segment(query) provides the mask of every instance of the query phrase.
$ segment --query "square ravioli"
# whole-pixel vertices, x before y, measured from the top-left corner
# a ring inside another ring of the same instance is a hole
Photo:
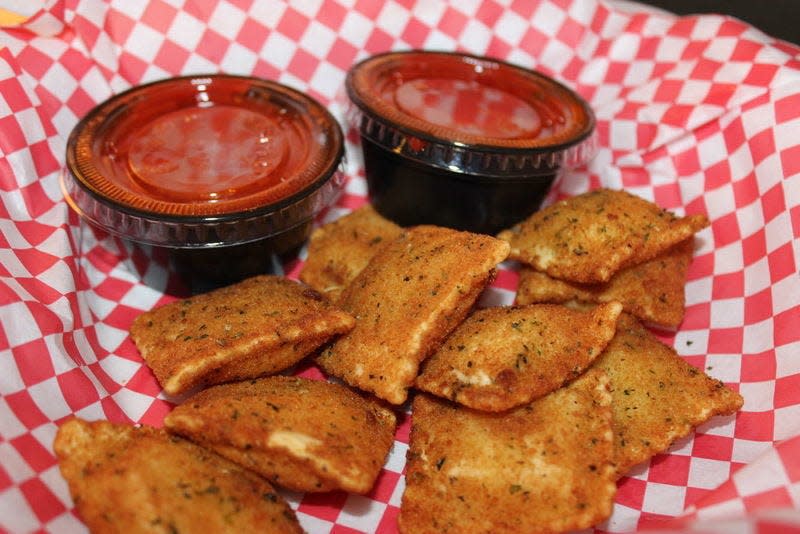
[[[421,393],[414,399],[405,488],[398,523],[400,533],[509,533],[558,532],[587,528],[604,520],[610,515],[616,490],[611,425],[610,395],[604,373],[592,369],[570,384],[530,404],[502,414],[478,412]]]
[[[685,288],[687,271],[692,258],[694,238],[690,238],[673,247],[663,254],[639,264],[623,268],[613,275],[607,283],[581,284],[555,279],[544,273],[525,266],[520,267],[516,304],[527,304],[553,302],[561,303],[573,300],[595,303],[617,301],[622,304],[624,310],[649,323],[675,328],[682,322],[685,310]]]
[[[416,382],[418,388],[478,410],[498,412],[528,403],[557,389],[580,374],[597,358],[614,335],[617,319],[623,308],[619,303],[611,302],[585,312],[568,308],[562,305],[544,304],[525,306],[487,308],[475,311],[447,339],[440,349],[425,361]]]
[[[367,204],[340,218],[313,230],[309,240],[307,257],[298,278],[335,302],[343,290],[358,273],[364,268],[379,249],[395,239],[402,233],[402,228],[378,214],[371,205]]]
[[[124,532],[139,533],[162,532],[266,532],[279,534],[303,532],[294,513],[284,500],[266,480],[195,444],[152,427],[114,424],[104,421],[90,422],[71,418],[59,428],[54,443],[54,449],[79,515],[91,532]]]
[[[631,315],[622,314],[618,322],[617,333],[604,352],[595,362],[593,367],[605,371],[609,377],[612,393],[613,421],[615,440],[615,462],[620,476],[624,475],[630,468],[668,449],[674,441],[687,435],[696,427],[716,415],[730,415],[740,409],[743,403],[742,397],[719,381],[708,376],[682,359],[672,347],[664,344]]]
[[[277,376],[251,381],[215,386],[199,393],[174,409],[164,420],[167,430],[183,436],[263,476],[275,484],[297,491],[319,492],[337,489],[355,493],[366,493],[371,489],[382,467],[393,442],[396,418],[393,412],[341,385],[296,377]]]
[[[466,316],[485,287],[493,279],[496,265],[506,258],[509,248],[507,243],[489,236],[432,226],[419,226],[411,229],[379,252],[345,290],[338,302],[341,307],[358,318],[355,328],[322,351],[317,361],[326,372],[394,404],[405,403],[408,389],[416,378],[420,362],[438,348],[444,339]]]
[[[130,327],[130,335],[146,363],[152,370],[166,393],[174,395],[186,392],[195,387],[274,374],[290,367],[336,335],[351,331],[356,320],[349,314],[337,308],[311,288],[283,277],[262,275],[222,288],[165,305],[139,315]]]
[[[675,245],[687,239],[709,224],[707,217],[701,214],[680,217],[646,200],[621,190],[600,189],[560,201],[537,212],[515,227],[502,232],[497,236],[511,243],[510,257],[558,279],[581,283],[594,283],[607,282],[620,268],[641,263],[658,255]]]

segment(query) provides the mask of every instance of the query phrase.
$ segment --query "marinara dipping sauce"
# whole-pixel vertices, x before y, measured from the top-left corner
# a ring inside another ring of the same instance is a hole
[[[594,115],[586,102],[567,87],[544,75],[497,60],[463,54],[421,51],[381,53],[356,64],[347,75],[346,88],[352,104],[349,117],[360,133],[370,200],[378,211],[401,225],[434,224],[492,234],[513,225],[537,210],[560,169],[584,163],[594,153]]]
[[[307,238],[314,216],[336,199],[344,183],[341,165],[344,151],[343,136],[338,123],[322,105],[303,93],[267,80],[225,75],[172,78],[136,87],[115,96],[93,109],[74,129],[67,144],[67,168],[61,181],[67,201],[83,218],[103,230],[141,244],[167,248],[179,270],[200,286],[215,286],[270,270],[275,257],[294,253]]]

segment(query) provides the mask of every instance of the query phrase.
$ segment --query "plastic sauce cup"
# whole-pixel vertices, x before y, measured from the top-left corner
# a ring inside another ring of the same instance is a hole
[[[84,220],[110,233],[139,244],[165,248],[191,286],[212,287],[271,270],[275,258],[296,252],[308,236],[314,216],[334,201],[345,183],[341,168],[344,151],[343,136],[338,123],[320,103],[300,92],[268,80],[226,75],[209,75],[173,78],[135,87],[100,104],[76,125],[68,141],[62,185],[67,202]]]
[[[542,74],[493,59],[457,53],[419,51],[378,54],[355,65],[348,73],[345,86],[351,103],[349,119],[360,134],[370,201],[380,213],[401,225],[433,224],[493,234],[518,222],[537,210],[560,170],[585,163],[594,153],[594,113],[583,99],[567,87]]]

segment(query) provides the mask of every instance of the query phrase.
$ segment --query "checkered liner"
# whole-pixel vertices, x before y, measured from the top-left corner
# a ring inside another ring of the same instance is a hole
[[[599,186],[622,187],[679,213],[708,213],[713,225],[702,233],[689,275],[686,319],[676,332],[656,332],[689,361],[743,393],[746,405],[737,416],[715,419],[621,481],[612,517],[598,528],[602,531],[632,531],[647,526],[673,531],[763,532],[771,528],[800,528],[800,205],[800,49],[767,36],[735,19],[713,16],[678,18],[634,5],[585,0],[535,1],[321,0],[317,2],[152,0],[148,1],[54,0],[21,27],[0,29],[0,243],[0,528],[12,532],[82,530],[50,447],[58,424],[70,415],[159,425],[171,406],[126,334],[135,315],[173,298],[173,283],[162,260],[82,225],[65,204],[58,183],[68,131],[94,104],[131,85],[172,75],[219,71],[268,77],[307,92],[341,114],[343,75],[356,60],[389,49],[419,48],[457,50],[498,57],[560,78],[583,94],[596,110],[601,151],[587,167],[563,175],[553,195],[571,195]],[[305,528],[312,532],[394,532],[399,509],[410,420],[403,419],[393,449],[374,490],[368,496],[286,494]],[[333,219],[365,202],[366,189],[355,135],[350,134],[347,192],[319,221]],[[506,266],[482,299],[483,305],[512,303],[517,279],[513,266]],[[304,253],[283,268],[295,278]],[[299,372],[322,377],[311,364]]]

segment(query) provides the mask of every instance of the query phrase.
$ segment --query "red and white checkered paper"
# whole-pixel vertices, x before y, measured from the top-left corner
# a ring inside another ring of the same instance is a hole
[[[0,432],[0,529],[10,532],[82,530],[51,449],[57,426],[69,416],[160,425],[175,399],[166,398],[126,334],[135,315],[176,297],[176,287],[160,259],[82,225],[65,203],[58,184],[68,132],[93,105],[132,85],[172,75],[221,71],[270,78],[308,92],[342,117],[342,86],[346,70],[357,60],[385,50],[415,48],[458,50],[505,59],[561,79],[589,100],[597,114],[600,152],[588,166],[563,176],[554,194],[575,194],[597,186],[622,187],[679,213],[707,213],[713,224],[701,233],[686,289],[687,315],[679,330],[656,332],[692,364],[741,392],[746,402],[736,417],[716,418],[621,480],[612,517],[597,530],[617,533],[644,529],[740,533],[800,531],[800,52],[800,48],[776,40],[739,21],[721,16],[677,17],[632,4],[597,1],[472,0],[326,0],[289,2],[238,0],[51,0],[37,15],[19,27],[0,29]],[[312,532],[394,532],[404,483],[403,473],[410,421],[405,417],[375,489],[368,496],[286,494],[305,528]],[[350,134],[347,192],[319,221],[331,220],[364,203],[366,192],[356,135]],[[517,277],[509,264],[481,300],[484,305],[512,303]],[[304,253],[284,267],[286,274],[296,278]],[[322,377],[310,364],[300,372]]]

